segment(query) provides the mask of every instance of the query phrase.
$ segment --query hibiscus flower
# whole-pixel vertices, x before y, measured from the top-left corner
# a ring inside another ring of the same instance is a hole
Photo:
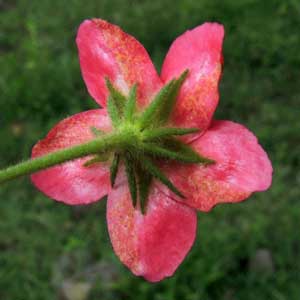
[[[133,37],[124,32],[117,26],[100,19],[85,20],[80,26],[76,40],[79,52],[81,71],[89,93],[102,108],[83,112],[72,116],[58,123],[43,140],[39,141],[32,150],[32,158],[43,156],[56,151],[90,141],[118,129],[123,118],[135,125],[141,114],[145,123],[139,121],[139,126],[130,128],[138,128],[136,135],[146,131],[150,140],[137,146],[136,158],[130,151],[122,152],[117,150],[80,158],[57,165],[33,174],[32,181],[47,196],[70,205],[87,204],[103,199],[107,194],[107,224],[113,248],[120,259],[133,273],[153,282],[172,275],[192,247],[196,234],[197,220],[196,211],[210,211],[217,203],[238,202],[247,198],[254,192],[269,189],[272,177],[272,166],[266,154],[253,134],[242,125],[229,121],[211,120],[219,100],[218,86],[222,68],[222,46],[224,34],[223,26],[216,23],[206,23],[186,32],[175,40],[168,51],[159,77],[144,47]],[[128,101],[123,115],[118,114],[117,102],[113,98]],[[174,100],[165,111],[160,107],[163,97]],[[165,144],[170,141],[178,147],[178,153]],[[153,119],[155,109],[166,114]],[[130,163],[136,160],[141,171]],[[164,119],[164,128],[156,125]]]

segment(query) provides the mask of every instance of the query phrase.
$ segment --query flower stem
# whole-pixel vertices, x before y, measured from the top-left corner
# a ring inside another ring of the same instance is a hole
[[[104,135],[100,138],[97,138],[86,143],[67,148],[62,149],[43,156],[28,160],[2,170],[0,170],[0,183],[2,183],[16,178],[21,176],[30,174],[53,166],[68,161],[93,154],[96,154],[100,152],[108,151],[119,146],[121,147],[125,143],[131,138],[130,134],[126,134],[125,132],[116,132],[109,134]]]

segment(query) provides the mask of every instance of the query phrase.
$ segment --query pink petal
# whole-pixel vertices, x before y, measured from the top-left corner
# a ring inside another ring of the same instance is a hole
[[[206,23],[184,33],[175,40],[171,46],[163,64],[161,76],[163,82],[167,82],[176,76],[177,78],[184,70],[189,69],[189,75],[181,89],[175,110],[173,114],[173,121],[177,126],[190,127],[197,127],[203,130],[208,127],[219,100],[218,86],[222,68],[222,46],[224,34],[224,30],[223,26],[216,23]]]
[[[140,211],[133,208],[131,199],[126,181],[120,183],[109,193],[107,205],[107,219],[110,238],[115,252],[123,263],[136,275],[141,276],[152,282],[160,281],[164,278],[172,275],[188,253],[195,239],[197,218],[194,210],[188,207],[170,199],[153,186],[150,193],[146,215],[142,215]]]
[[[84,167],[83,164],[92,157],[86,157],[64,163],[36,173],[31,176],[32,181],[36,187],[49,197],[62,202],[72,205],[81,204],[87,204],[99,200],[106,195],[110,187],[109,176],[109,166],[105,163],[98,163],[89,167]],[[33,147],[32,154],[32,158],[44,155],[54,151],[86,142],[94,138],[91,127],[95,127],[106,132],[111,130],[111,124],[108,116],[106,110],[102,109],[86,111],[72,116],[58,123],[48,134],[44,139],[40,141]]]
[[[207,132],[191,144],[194,149],[204,156],[215,160],[215,164],[207,166],[181,164],[164,167],[170,179],[180,191],[181,190],[187,199],[182,201],[186,204],[203,211],[208,211],[213,208],[216,204],[228,202],[238,202],[243,200],[250,196],[252,192],[259,191],[264,191],[270,187],[272,179],[272,165],[267,155],[263,149],[258,143],[257,138],[247,129],[242,125],[228,121],[214,121]],[[163,187],[160,187],[167,193],[171,193]]]
[[[82,74],[90,94],[100,105],[105,106],[108,92],[105,83],[105,77],[108,77],[114,84],[118,88],[126,95],[131,87],[138,82],[138,93],[139,103],[143,106],[150,102],[151,98],[155,92],[159,90],[161,86],[161,81],[145,48],[133,37],[124,32],[117,26],[100,19],[85,20],[79,27],[76,41],[79,51],[79,55]]]

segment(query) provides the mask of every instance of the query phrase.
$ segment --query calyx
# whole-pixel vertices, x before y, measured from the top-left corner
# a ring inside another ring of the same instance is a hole
[[[175,137],[198,132],[198,128],[187,128],[169,127],[168,123],[180,89],[188,74],[187,69],[181,76],[170,81],[158,92],[151,103],[142,112],[138,111],[136,100],[137,96],[137,84],[133,85],[127,98],[106,78],[106,84],[109,91],[109,96],[107,102],[107,110],[113,126],[113,130],[119,133],[123,138],[119,143],[117,148],[105,153],[101,152],[85,163],[84,166],[88,167],[96,163],[109,160],[111,161],[110,172],[111,185],[114,186],[115,181],[120,162],[124,163],[130,192],[134,207],[138,205],[143,213],[145,212],[149,190],[153,179],[154,178],[160,181],[179,197],[184,198],[184,196],[161,171],[157,165],[158,160],[176,161],[184,163],[210,164],[215,162],[203,156]],[[105,133],[98,129],[93,127],[91,129],[96,138],[101,138]]]

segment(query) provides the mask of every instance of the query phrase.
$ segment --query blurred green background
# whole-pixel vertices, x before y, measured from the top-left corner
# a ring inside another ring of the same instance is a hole
[[[221,98],[216,117],[243,123],[257,135],[273,162],[275,172],[272,188],[267,192],[253,195],[248,201],[234,205],[220,205],[209,214],[199,213],[199,228],[196,243],[174,277],[153,285],[132,275],[113,254],[107,232],[105,221],[105,201],[85,207],[68,207],[46,198],[31,185],[28,177],[0,186],[0,299],[29,300],[47,299],[88,300],[96,299],[207,300],[267,299],[286,300],[300,300],[300,240],[299,231],[300,209],[300,168],[300,0],[242,0],[180,0],[144,0],[136,1],[108,0],[70,1],[52,0],[0,0],[0,54],[0,168],[29,157],[32,145],[45,135],[56,122],[70,115],[96,106],[88,94],[80,74],[75,38],[78,26],[85,18],[100,17],[115,23],[139,39],[145,46],[159,69],[170,43],[182,32],[207,20],[223,23],[226,29],[224,49],[225,66],[220,89]]]

